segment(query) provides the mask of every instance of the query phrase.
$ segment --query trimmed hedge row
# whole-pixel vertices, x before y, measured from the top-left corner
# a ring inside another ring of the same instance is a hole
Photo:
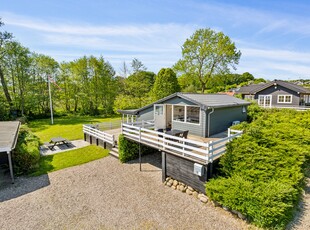
[[[221,172],[221,176],[215,179],[209,181],[206,185],[206,192],[210,198],[232,209],[240,212],[247,216],[250,221],[259,227],[283,229],[292,218],[294,209],[298,201],[304,185],[305,173],[310,161],[310,111],[306,112],[301,112],[290,110],[266,110],[250,124],[245,123],[240,125],[244,131],[242,137],[236,139],[227,145],[227,153],[220,159]]]
[[[39,138],[35,136],[32,132],[27,129],[23,128],[21,128],[19,132],[19,134],[16,146],[12,153],[12,157],[14,169],[14,174],[19,175],[23,174],[27,174],[35,170],[39,165],[40,156],[39,147],[40,145]]]
[[[119,160],[123,163],[127,162],[131,160],[137,159],[139,156],[139,143],[135,142],[125,138],[124,135],[121,134],[119,137]],[[144,145],[141,145],[141,154],[151,153],[155,151],[157,150]]]

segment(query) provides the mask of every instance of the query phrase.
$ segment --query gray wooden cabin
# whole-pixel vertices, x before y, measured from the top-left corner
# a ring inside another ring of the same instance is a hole
[[[246,99],[255,100],[260,106],[265,107],[293,107],[306,106],[310,106],[310,90],[298,85],[292,83],[279,80],[275,80],[270,82],[241,87],[236,93],[242,94],[242,98]]]
[[[175,93],[142,108],[134,110],[117,110],[125,117],[130,120],[143,121],[154,120],[156,129],[166,129],[168,128],[182,130],[189,130],[190,134],[203,137],[207,137],[227,130],[231,126],[234,121],[244,121],[247,117],[247,107],[250,103],[241,99],[226,95],[220,94],[207,94],[185,93]]]

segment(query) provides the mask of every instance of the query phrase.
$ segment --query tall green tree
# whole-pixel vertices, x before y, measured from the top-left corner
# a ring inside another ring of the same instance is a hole
[[[136,98],[133,100],[138,100],[139,108],[143,105],[146,98],[149,97],[149,94],[152,89],[155,80],[155,76],[156,76],[153,72],[143,71],[138,71],[127,78],[125,82],[125,90],[127,94],[133,96],[131,97]]]
[[[1,32],[0,30],[0,79],[3,91],[8,104],[9,104],[11,110],[13,107],[13,103],[8,89],[7,82],[4,75],[4,68],[3,63],[4,63],[3,59],[6,53],[6,51],[4,47],[7,42],[11,41],[13,37],[12,34],[5,31]],[[0,28],[5,24],[1,21],[1,17],[0,20]]]
[[[152,95],[156,101],[157,100],[158,100],[169,95],[180,91],[180,84],[179,86],[178,80],[174,71],[170,68],[163,68],[158,72],[152,91]]]
[[[199,29],[188,39],[185,42],[182,47],[182,58],[174,66],[175,70],[180,73],[185,73],[191,76],[195,75],[198,77],[201,87],[201,91],[204,92],[206,88],[207,83],[214,75],[219,74],[229,73],[231,66],[234,70],[239,61],[241,54],[237,49],[235,45],[228,36],[221,32],[217,32],[213,30],[209,29]]]
[[[136,73],[140,71],[145,71],[148,69],[145,66],[141,61],[136,58],[134,58],[131,63],[131,68],[132,66],[133,73]]]

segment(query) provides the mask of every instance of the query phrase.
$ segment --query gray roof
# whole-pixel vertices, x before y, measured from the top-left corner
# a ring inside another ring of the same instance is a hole
[[[15,147],[17,140],[20,123],[19,121],[8,121],[4,122],[0,122],[0,152],[5,152],[10,151],[15,148]]]
[[[178,92],[170,95],[155,102],[139,109],[133,110],[118,110],[119,113],[126,114],[135,115],[139,113],[139,111],[141,111],[147,108],[151,107],[155,104],[162,104],[166,101],[170,99],[175,97],[179,97],[184,99],[194,104],[198,105],[204,109],[213,108],[230,107],[246,105],[249,105],[250,103],[244,100],[231,96],[223,94],[208,94],[186,93],[182,93]]]
[[[279,80],[275,80],[267,83],[251,85],[242,87],[237,91],[237,93],[248,94],[255,94],[265,89],[275,85],[279,85],[286,88],[296,92],[299,93],[306,93],[306,94],[310,93],[310,90],[303,87],[289,82]]]

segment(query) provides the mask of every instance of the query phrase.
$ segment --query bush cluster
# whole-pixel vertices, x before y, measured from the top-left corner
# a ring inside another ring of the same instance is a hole
[[[310,111],[306,112],[300,112],[292,110],[266,110],[250,124],[243,124],[244,134],[227,145],[227,153],[220,159],[221,175],[217,178],[209,181],[206,185],[206,192],[210,198],[232,209],[240,212],[247,216],[249,220],[260,227],[271,228],[284,228],[292,218],[293,210],[297,203],[304,185],[306,168],[309,167],[310,151]]]
[[[131,160],[137,159],[139,156],[139,143],[135,142],[125,138],[123,135],[120,135],[119,138],[119,160],[123,163],[127,162]],[[157,150],[141,144],[141,154],[151,153]]]
[[[12,158],[13,162],[14,172],[16,175],[27,174],[31,172],[36,169],[39,165],[40,156],[39,147],[40,145],[39,138],[37,137],[31,132],[27,129],[23,128],[21,128],[16,146],[12,153]]]

